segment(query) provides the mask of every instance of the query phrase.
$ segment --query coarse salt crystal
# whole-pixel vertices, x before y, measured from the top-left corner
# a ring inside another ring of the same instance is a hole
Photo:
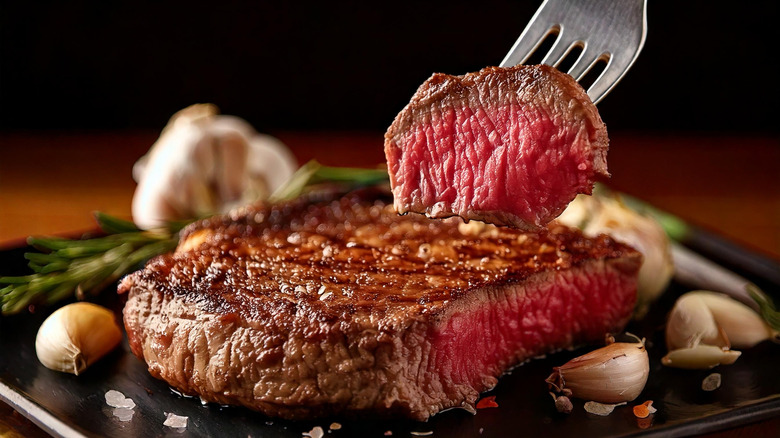
[[[110,390],[105,393],[105,400],[108,405],[117,408],[124,408],[133,409],[136,405],[132,399],[126,398],[124,394],[118,391],[114,390]]]
[[[127,422],[131,420],[134,414],[134,410],[130,408],[122,407],[113,409],[113,415],[123,422]]]
[[[110,390],[105,393],[105,397],[106,403],[110,405],[110,406],[114,406],[118,404],[123,402],[125,398],[124,394],[118,391],[114,390]]]
[[[165,413],[166,419],[162,425],[167,426],[173,428],[186,428],[188,421],[188,416],[181,416],[171,413]]]
[[[333,422],[329,427],[330,430],[340,430],[342,427],[341,423]]]

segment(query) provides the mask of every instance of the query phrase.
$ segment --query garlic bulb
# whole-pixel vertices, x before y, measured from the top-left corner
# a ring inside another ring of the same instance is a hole
[[[674,273],[674,268],[669,239],[662,227],[654,219],[636,212],[624,206],[618,199],[600,195],[596,196],[578,195],[558,219],[563,224],[582,229],[583,233],[589,236],[604,234],[633,247],[643,254],[644,258],[639,274],[637,296],[638,294],[636,317],[641,318],[646,312],[649,306],[668,286]]]
[[[216,106],[208,104],[198,104],[185,108],[174,115],[148,153],[134,165],[133,174],[138,184],[132,202],[133,221],[141,228],[150,229],[160,227],[171,221],[189,219],[227,211],[234,207],[266,197],[287,181],[297,168],[297,161],[285,145],[271,136],[259,134],[245,121],[233,116],[219,115]]]
[[[559,367],[555,367],[552,374],[546,380],[550,386],[560,392],[582,399],[594,401],[601,403],[618,403],[631,401],[638,397],[644,388],[649,374],[649,358],[643,342],[630,343],[620,342],[615,342],[611,344],[576,358]]]
[[[115,348],[122,339],[122,332],[112,311],[101,306],[85,302],[77,302],[65,306],[52,313],[43,323],[39,329],[36,339],[36,353],[40,362],[49,369],[71,373],[77,375],[81,373],[89,366]]]

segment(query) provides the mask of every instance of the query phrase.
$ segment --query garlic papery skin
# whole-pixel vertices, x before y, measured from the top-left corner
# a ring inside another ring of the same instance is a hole
[[[675,303],[667,318],[666,331],[667,347],[670,351],[681,348],[688,348],[703,344],[721,347],[750,348],[762,341],[774,338],[777,334],[763,319],[760,315],[746,305],[723,294],[707,291],[693,291],[682,295]]]
[[[643,215],[623,205],[619,199],[602,195],[578,195],[557,220],[568,226],[580,228],[586,235],[594,237],[600,234],[606,234],[618,241],[632,246],[643,255],[643,262],[639,272],[637,294],[637,307],[635,315],[639,319],[647,312],[649,305],[657,299],[668,286],[674,274],[674,264],[672,256],[670,240],[661,225],[651,217]]]
[[[718,365],[729,365],[734,363],[741,354],[741,352],[727,349],[712,345],[699,344],[689,348],[682,348],[670,351],[661,361],[663,365],[671,367],[686,369],[696,369],[700,370],[713,368]]]
[[[53,370],[79,375],[89,366],[115,348],[120,342],[122,338],[122,332],[112,311],[108,309],[95,304],[84,302],[77,302],[65,306],[55,311],[43,322],[37,334],[35,346],[38,359],[46,367]]]
[[[649,373],[649,358],[644,344],[640,342],[632,343],[616,342],[576,358],[559,367],[555,367],[546,381],[557,390],[566,393],[570,391],[572,396],[582,399],[611,404],[631,401],[637,398],[646,385]]]
[[[265,198],[288,180],[298,167],[297,160],[285,145],[273,137],[257,133],[246,121],[237,117],[221,115],[213,104],[198,104],[185,108],[174,115],[148,153],[134,165],[133,174],[138,184],[132,202],[133,221],[144,230],[164,227],[168,222],[191,219],[224,212],[238,206]]]

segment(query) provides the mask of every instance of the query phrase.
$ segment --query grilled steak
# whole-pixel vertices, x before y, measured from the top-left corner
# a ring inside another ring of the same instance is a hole
[[[368,191],[318,200],[304,199],[280,205],[247,207],[230,215],[205,220],[186,228],[177,251],[151,260],[144,269],[123,278],[118,291],[129,294],[123,315],[132,352],[147,362],[150,372],[185,394],[199,395],[205,401],[246,406],[272,416],[299,419],[339,414],[397,415],[422,420],[449,407],[472,407],[480,393],[494,386],[503,372],[529,358],[584,342],[604,340],[605,333],[620,331],[632,313],[641,254],[604,236],[591,240],[573,229],[552,225],[549,230],[527,232],[463,222],[458,217],[434,222],[420,215],[397,216],[389,199]]]
[[[578,193],[590,193],[598,175],[608,176],[606,160],[608,145],[607,131],[595,107],[579,84],[571,77],[551,67],[540,65],[505,68],[494,67],[461,76],[435,74],[420,86],[408,105],[399,113],[385,135],[385,150],[396,208],[399,213],[416,212],[435,217],[459,216],[531,230],[537,229],[558,216]]]

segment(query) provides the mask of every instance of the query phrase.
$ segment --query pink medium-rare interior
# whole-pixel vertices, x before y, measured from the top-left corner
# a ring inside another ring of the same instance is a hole
[[[592,187],[593,159],[589,146],[595,129],[584,122],[577,124],[555,119],[553,114],[536,105],[513,103],[493,108],[483,106],[457,108],[434,105],[424,122],[415,124],[403,134],[402,146],[389,149],[388,164],[394,178],[394,197],[407,205],[420,202],[424,207],[442,203],[453,213],[506,211],[531,224],[541,225],[556,217],[578,192],[590,193]]]
[[[609,268],[608,263],[594,262],[587,267],[539,275],[554,275],[553,281],[530,282],[520,286],[512,286],[498,290],[487,291],[488,302],[474,302],[452,315],[433,335],[432,350],[435,355],[429,369],[432,375],[439,375],[444,386],[466,384],[483,391],[489,389],[483,385],[485,375],[499,376],[502,371],[527,359],[567,347],[590,342],[603,342],[606,334],[619,332],[628,321],[633,310],[636,298],[636,276],[621,274],[619,269]]]

